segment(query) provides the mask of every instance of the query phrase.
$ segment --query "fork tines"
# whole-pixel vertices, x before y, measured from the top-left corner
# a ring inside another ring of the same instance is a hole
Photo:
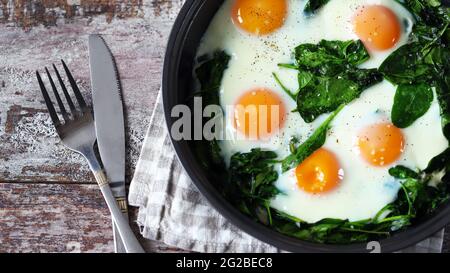
[[[70,109],[71,110],[67,111],[61,98],[54,81],[46,66],[45,70],[54,94],[56,100],[61,113],[65,122],[66,123],[71,120],[70,114],[73,117],[82,116],[84,112],[89,110],[83,97],[70,71],[67,66],[63,60],[61,60],[64,69],[66,73],[67,77],[79,106],[81,110],[77,110],[70,96],[62,78],[58,70],[54,64],[52,65],[65,98]],[[62,124],[58,116],[57,112],[44,84],[40,74],[37,70],[36,74],[39,84],[42,93],[47,107],[52,120],[56,127]]]

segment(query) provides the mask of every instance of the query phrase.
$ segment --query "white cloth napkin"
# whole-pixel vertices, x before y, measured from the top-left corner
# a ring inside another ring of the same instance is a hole
[[[212,252],[216,253],[225,252],[239,253],[244,252],[271,253],[280,251],[276,248],[264,243],[250,236],[231,224],[216,211],[212,207],[199,192],[182,168],[172,148],[166,128],[160,91],[147,134],[130,188],[129,197],[130,205],[139,207],[137,222],[141,229],[142,235],[148,239],[161,241],[169,245],[183,249],[201,252]],[[437,234],[413,247],[404,250],[401,252],[441,252],[443,239],[443,230]]]

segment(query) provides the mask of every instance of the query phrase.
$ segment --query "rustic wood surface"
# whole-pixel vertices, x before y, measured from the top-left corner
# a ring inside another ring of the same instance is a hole
[[[79,156],[69,151],[62,146],[52,126],[35,79],[34,72],[65,59],[86,96],[90,87],[87,44],[87,35],[94,33],[102,34],[115,56],[121,77],[126,115],[127,149],[127,183],[131,179],[160,84],[163,57],[168,36],[176,16],[184,1],[180,0],[155,0],[151,1],[131,0],[0,0],[0,252],[54,252],[58,251],[113,252],[113,245],[110,218],[85,161]],[[142,240],[146,250],[154,252],[180,251],[157,242]],[[132,221],[137,217],[134,209],[131,214]]]
[[[131,179],[160,84],[163,56],[168,36],[174,20],[184,1],[180,0],[0,0],[0,252],[113,252],[113,246],[110,216],[84,160],[62,146],[53,128],[34,77],[34,72],[63,59],[67,62],[85,95],[89,89],[87,35],[94,33],[102,34],[115,56],[122,82],[126,116],[127,148],[127,182]],[[178,252],[183,251],[157,242],[140,239],[148,252]],[[449,250],[450,237],[447,232],[445,251]],[[132,222],[137,216],[134,208],[130,217]],[[132,226],[138,235],[137,225]]]

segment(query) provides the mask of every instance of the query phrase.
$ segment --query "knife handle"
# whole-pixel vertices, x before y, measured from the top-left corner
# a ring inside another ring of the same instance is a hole
[[[112,221],[113,231],[114,243],[114,247],[115,253],[126,253],[126,250],[116,226],[116,225],[113,219]],[[128,213],[123,213],[125,219],[128,220]]]
[[[114,248],[116,253],[126,253],[126,250],[123,243],[119,233],[118,232],[116,225],[114,221],[112,221],[113,230],[114,244]],[[126,221],[128,221],[128,207],[126,199],[126,197],[116,197],[116,200],[121,210]]]
[[[84,155],[86,158],[93,173],[112,216],[112,218],[116,225],[119,234],[121,238],[127,253],[146,253],[142,247],[135,236],[129,225],[125,219],[112,192],[108,182],[104,173],[95,155],[93,148],[85,151]]]
[[[115,223],[119,234],[121,238],[127,253],[143,253],[145,252],[138,241],[124,217],[120,209],[119,208],[110,188],[108,182],[106,184],[100,187],[105,200],[111,213],[113,219]]]
[[[122,213],[128,213],[128,207],[127,202],[125,197],[116,197],[116,201]]]

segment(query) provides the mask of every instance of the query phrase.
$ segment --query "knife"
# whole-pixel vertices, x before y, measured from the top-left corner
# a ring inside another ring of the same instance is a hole
[[[111,189],[125,218],[128,220],[128,211],[126,199],[125,178],[125,131],[121,93],[118,75],[114,59],[109,49],[100,35],[89,35],[89,53],[94,116],[97,138],[97,143],[100,155]],[[114,222],[113,223],[114,245],[116,253],[125,253],[125,249],[122,242]]]

